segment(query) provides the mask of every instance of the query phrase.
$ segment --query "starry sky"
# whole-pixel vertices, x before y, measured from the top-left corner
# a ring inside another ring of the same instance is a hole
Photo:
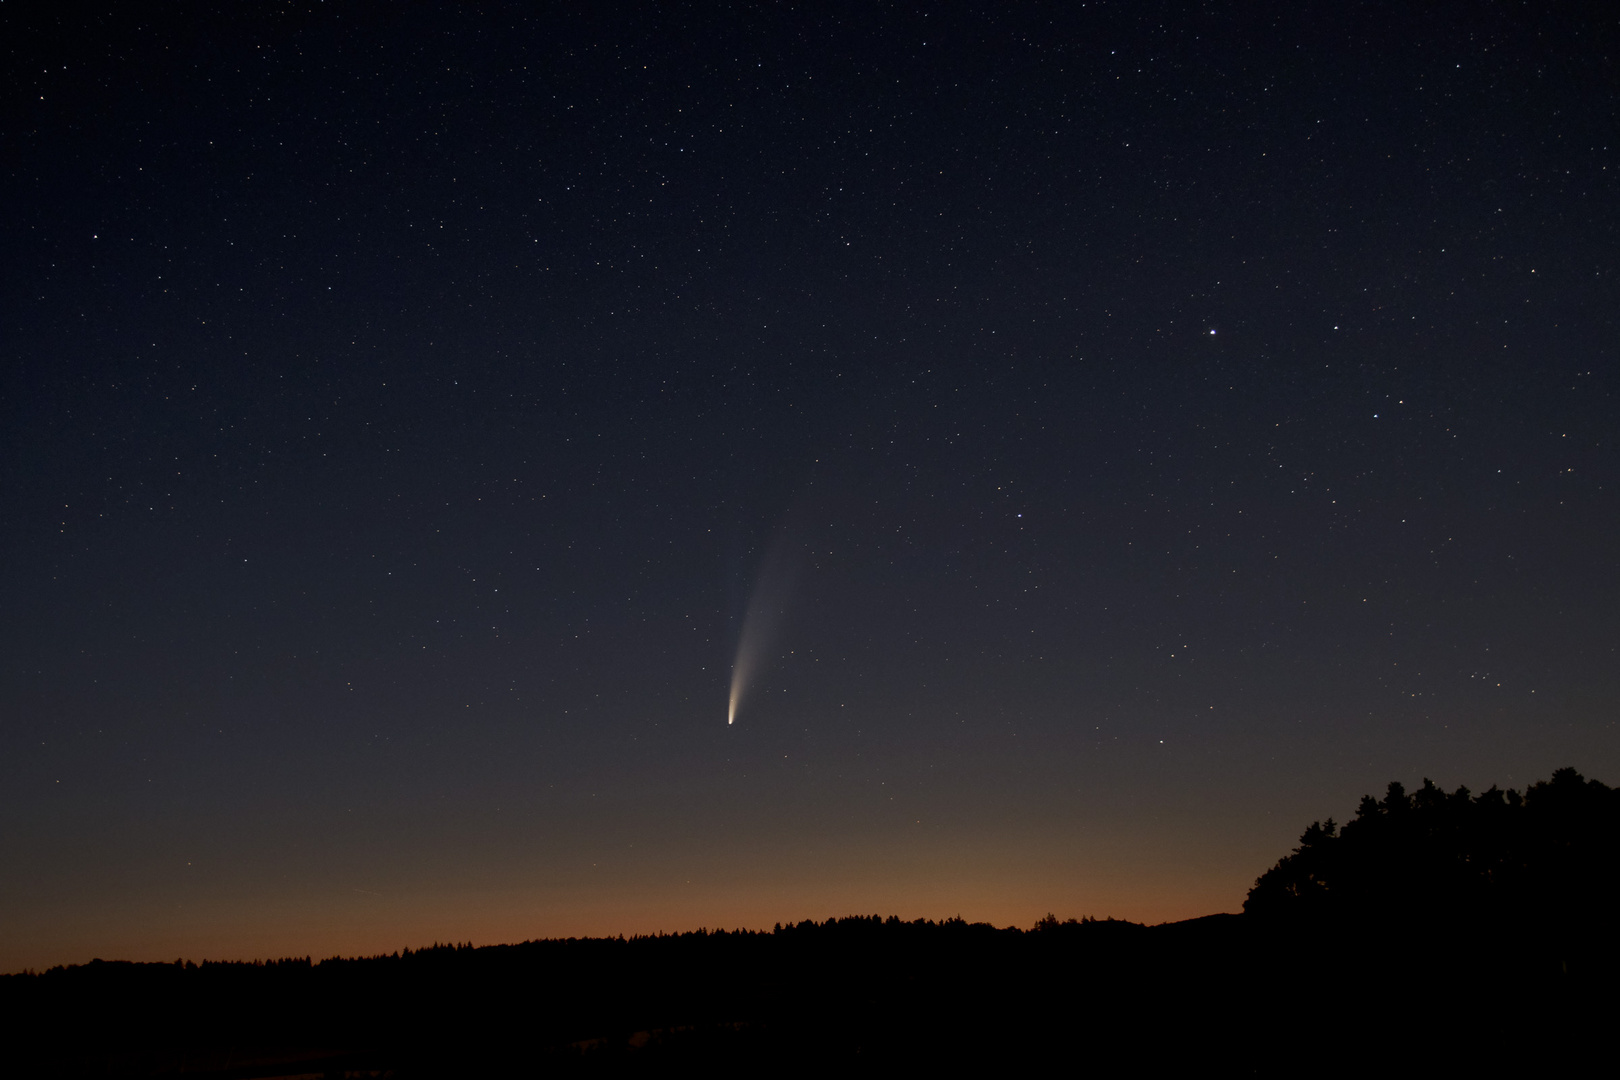
[[[1047,911],[1159,921],[1231,910],[1313,818],[1344,815],[1388,782],[1521,786],[1565,765],[1620,783],[1620,576],[1616,18],[1596,5],[624,5],[4,4],[0,47],[0,970],[67,962],[374,952],[430,943],[754,925],[862,911],[1028,925]],[[751,609],[749,680],[728,726],[730,681]]]

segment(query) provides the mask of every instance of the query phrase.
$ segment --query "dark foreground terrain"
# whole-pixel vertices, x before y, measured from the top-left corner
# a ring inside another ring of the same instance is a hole
[[[759,932],[703,932],[635,939],[552,940],[479,948],[442,946],[384,957],[249,964],[98,963],[0,978],[8,1076],[322,1077],[327,1076],[503,1077],[701,1070],[712,1075],[1028,1070],[1115,1074],[1358,1075],[1412,1069],[1561,1076],[1607,1060],[1617,994],[1613,918],[1619,794],[1568,769],[1526,792],[1448,793],[1429,785],[1409,796],[1396,784],[1383,801],[1367,799],[1352,823],[1312,825],[1298,848],[1258,882],[1244,913],[1151,927],[1124,922],[1046,919],[1029,931],[978,924],[855,917]]]

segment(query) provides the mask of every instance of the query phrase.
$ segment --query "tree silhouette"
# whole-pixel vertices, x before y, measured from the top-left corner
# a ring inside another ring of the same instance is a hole
[[[1382,801],[1364,795],[1354,819],[1339,828],[1331,818],[1307,827],[1297,847],[1257,880],[1243,906],[1246,913],[1264,918],[1352,917],[1376,920],[1402,919],[1423,922],[1489,919],[1542,920],[1596,927],[1620,880],[1620,792],[1566,767],[1521,793],[1492,788],[1475,797],[1463,786],[1450,793],[1428,781],[1410,795],[1399,782],[1391,782]]]

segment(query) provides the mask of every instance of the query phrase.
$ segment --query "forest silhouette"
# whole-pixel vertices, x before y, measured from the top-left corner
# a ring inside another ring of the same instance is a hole
[[[1600,1050],[1617,1001],[1613,907],[1620,846],[1620,792],[1564,768],[1522,792],[1389,786],[1383,799],[1364,798],[1352,821],[1312,823],[1295,849],[1257,879],[1242,912],[1154,926],[1111,919],[1045,917],[1027,931],[978,923],[857,916],[776,926],[772,931],[700,931],[628,938],[545,940],[500,946],[441,945],[370,958],[155,964],[98,961],[0,978],[11,1075],[245,1078],[377,1075],[489,1077],[637,1073],[696,1068],[719,1074],[1050,1068],[1155,1074],[1216,1069],[1247,1075],[1358,1075],[1394,1067],[1569,1072]]]
[[[1464,786],[1448,793],[1425,778],[1422,788],[1408,795],[1400,782],[1391,782],[1382,801],[1365,795],[1354,818],[1340,829],[1331,818],[1307,827],[1296,849],[1258,879],[1243,907],[1246,913],[1268,918],[1354,920],[1433,924],[1526,922],[1572,926],[1589,935],[1608,922],[1604,910],[1613,907],[1620,864],[1615,858],[1620,816],[1620,792],[1565,767],[1521,793],[1492,788],[1474,797]]]

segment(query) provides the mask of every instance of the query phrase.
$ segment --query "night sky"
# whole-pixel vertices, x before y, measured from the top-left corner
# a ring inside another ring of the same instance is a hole
[[[0,28],[0,971],[88,960],[358,954],[432,943],[744,926],[862,912],[1027,925],[1048,911],[1158,921],[1232,910],[1312,819],[1344,815],[1388,782],[1523,786],[1565,765],[1620,783],[1620,152],[1620,28],[1611,9],[1553,4],[900,6],[316,4],[6,4]],[[728,726],[732,670],[743,641],[750,674]]]

